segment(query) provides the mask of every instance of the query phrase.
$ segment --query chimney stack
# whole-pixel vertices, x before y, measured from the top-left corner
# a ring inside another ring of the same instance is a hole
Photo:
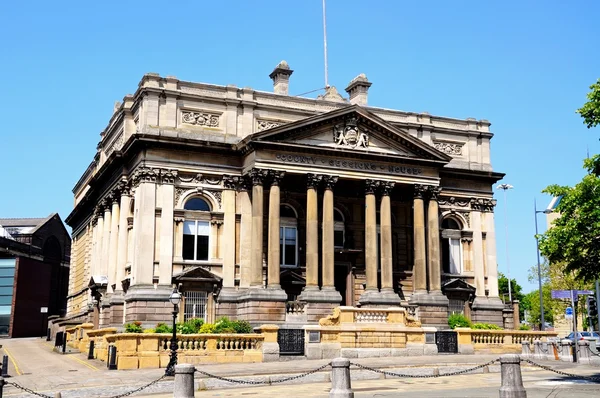
[[[349,95],[351,104],[360,105],[367,105],[368,92],[369,88],[373,83],[369,82],[365,74],[361,73],[350,82],[348,86],[345,90]]]
[[[276,94],[285,95],[289,95],[288,91],[289,87],[289,79],[293,72],[285,60],[283,60],[274,69],[269,76],[273,81],[274,91]]]

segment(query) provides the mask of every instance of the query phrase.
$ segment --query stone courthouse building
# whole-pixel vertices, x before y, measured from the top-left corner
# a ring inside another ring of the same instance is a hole
[[[425,325],[446,326],[448,313],[461,312],[475,320],[502,324],[502,306],[498,292],[492,185],[504,175],[493,171],[490,161],[490,123],[485,120],[461,120],[367,106],[370,83],[363,74],[349,82],[346,99],[332,86],[316,99],[289,96],[288,87],[292,71],[284,60],[271,72],[274,92],[180,81],[174,77],[145,74],[136,92],[115,105],[114,113],[102,135],[95,158],[74,187],[75,208],[66,221],[74,229],[67,319],[93,321],[100,327],[138,320],[150,325],[170,319],[169,295],[176,284],[184,296],[181,318],[203,317],[209,321],[224,315],[256,323],[289,323],[292,316],[312,324],[339,305],[368,306],[408,306]]]

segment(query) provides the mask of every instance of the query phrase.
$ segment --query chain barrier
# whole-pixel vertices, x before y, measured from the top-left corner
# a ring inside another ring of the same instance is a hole
[[[542,365],[528,359],[522,358],[521,361],[548,371],[550,371],[560,375],[569,377],[579,379],[594,381],[600,381],[600,377],[596,376],[584,376],[570,373],[558,370],[546,365]]]
[[[394,372],[386,371],[351,362],[350,365],[356,366],[356,367],[361,369],[370,371],[388,376],[402,377],[411,378],[431,378],[460,375],[471,372],[485,367],[493,364],[499,362],[500,358],[498,358],[483,364],[471,368],[458,371],[439,374],[425,375],[414,375]]]
[[[149,383],[131,391],[113,396],[109,398],[120,398],[128,396],[141,391],[157,383],[168,376],[164,375],[159,378]],[[16,383],[10,382],[5,380],[4,383],[5,385],[9,385],[26,392],[30,394],[38,396],[44,398],[53,398],[51,396],[39,393],[31,389],[22,386]]]
[[[594,355],[595,356],[600,356],[600,353],[597,353],[592,350],[590,346],[587,346],[588,349],[590,353]]]
[[[203,371],[196,369],[195,371],[198,373],[208,377],[231,383],[243,384],[254,385],[269,385],[274,384],[281,383],[305,377],[318,372],[330,366],[332,363],[327,363],[317,368],[307,372],[298,375],[271,380],[263,381],[249,380],[235,379],[216,375]]]

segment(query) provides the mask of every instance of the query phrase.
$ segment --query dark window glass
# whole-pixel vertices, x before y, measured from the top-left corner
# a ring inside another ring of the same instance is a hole
[[[297,264],[296,260],[297,230],[295,227],[281,227],[280,230],[280,264],[285,265],[292,266],[296,266]]]
[[[339,248],[344,247],[344,232],[342,231],[334,231],[334,246]]]
[[[185,203],[184,208],[185,210],[202,211],[210,211],[210,207],[206,201],[200,198],[192,198]]]
[[[201,236],[197,236],[197,247],[196,260],[208,260],[209,244],[209,237],[204,235],[199,235]]]
[[[183,236],[183,241],[182,256],[184,260],[194,260],[194,236],[185,234]]]
[[[341,212],[339,210],[335,209],[334,210],[334,221],[340,222],[344,222],[344,219]]]
[[[295,212],[290,206],[286,205],[281,205],[280,208],[280,217],[283,218],[296,218],[296,214]]]
[[[445,218],[442,223],[442,227],[443,229],[447,229],[460,230],[460,227],[458,223],[454,219],[450,218]]]

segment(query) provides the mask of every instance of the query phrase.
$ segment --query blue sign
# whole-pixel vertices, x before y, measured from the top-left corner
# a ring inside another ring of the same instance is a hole
[[[571,297],[571,290],[552,290],[551,293],[551,297],[554,299],[570,299]]]
[[[565,311],[565,314],[568,316],[572,316],[573,314],[573,308],[571,307],[567,307]]]
[[[589,290],[577,290],[575,291],[577,295],[593,295],[594,293],[593,291]]]

